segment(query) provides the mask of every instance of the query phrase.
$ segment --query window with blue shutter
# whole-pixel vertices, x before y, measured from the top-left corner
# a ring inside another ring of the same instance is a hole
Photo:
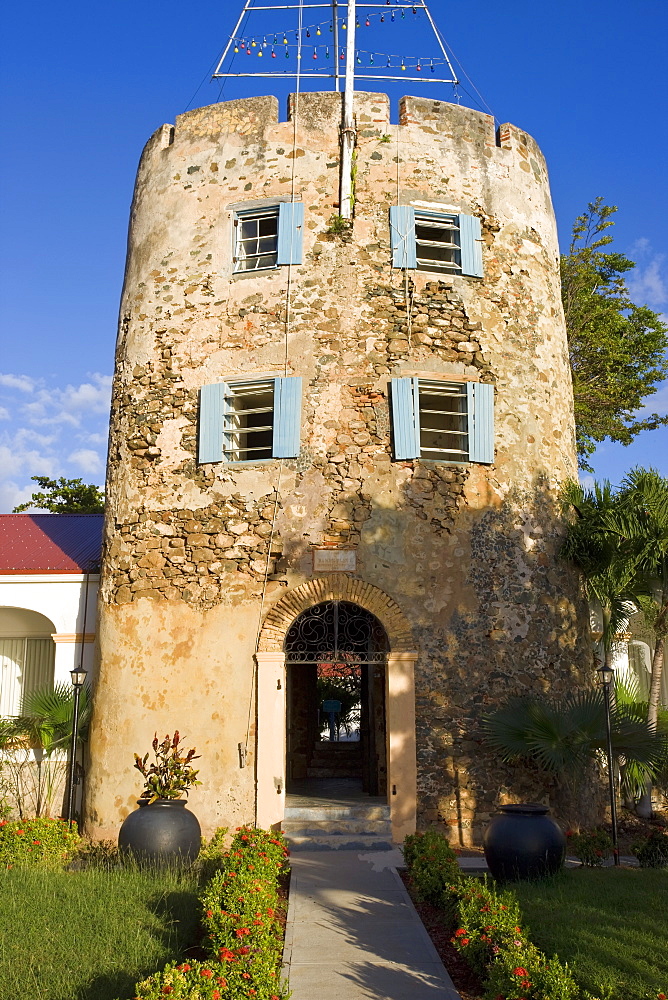
[[[481,226],[479,217],[462,214],[453,214],[424,211],[408,206],[392,206],[390,210],[390,223],[393,267],[406,268],[483,277]]]
[[[397,460],[420,458],[446,462],[468,461],[489,464],[494,462],[494,390],[492,385],[471,382],[465,383],[415,378],[391,379],[391,392],[394,456]]]
[[[269,269],[288,264],[302,264],[303,244],[302,237],[304,218],[304,207],[302,202],[287,202],[258,209],[237,212],[234,219],[235,234],[234,267],[235,272],[243,272]]]
[[[299,456],[301,424],[301,378],[295,377],[273,378],[219,383],[203,386],[200,392],[199,437],[198,462],[236,462],[260,461],[273,458],[291,458]]]

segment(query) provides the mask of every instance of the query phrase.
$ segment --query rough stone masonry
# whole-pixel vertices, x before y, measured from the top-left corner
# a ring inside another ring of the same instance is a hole
[[[312,549],[322,547],[355,549],[354,579],[327,578],[333,595],[361,580],[382,623],[385,607],[399,608],[418,654],[414,672],[418,825],[444,823],[461,843],[476,837],[500,798],[552,798],[557,811],[566,807],[537,776],[500,766],[481,745],[479,723],[484,712],[510,694],[566,691],[583,682],[588,661],[585,608],[574,575],[558,557],[562,529],[556,499],[560,482],[576,472],[571,387],[559,286],[558,250],[545,161],[532,138],[510,124],[495,130],[490,116],[443,102],[407,97],[400,102],[399,125],[390,124],[386,95],[356,93],[355,209],[352,228],[337,227],[341,94],[293,95],[285,123],[272,96],[237,100],[191,111],[157,130],[144,149],[135,189],[116,358],[107,488],[106,536],[100,605],[100,671],[93,719],[87,817],[89,833],[111,838],[139,795],[131,754],[147,749],[153,734],[179,728],[201,755],[201,784],[191,802],[205,830],[254,820],[256,792],[254,762],[262,731],[256,729],[254,652],[266,617],[314,579]],[[304,379],[300,457],[246,464],[197,462],[199,388],[216,381],[287,374]],[[494,464],[394,460],[388,380],[408,375],[494,385]],[[392,267],[389,206],[410,204],[467,213],[482,221],[483,278]],[[234,215],[241,207],[273,200],[304,202],[303,263],[256,272],[234,273]],[[249,756],[241,768],[237,744],[247,741]]]

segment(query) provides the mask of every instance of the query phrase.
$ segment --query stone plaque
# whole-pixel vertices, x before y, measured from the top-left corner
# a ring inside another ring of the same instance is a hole
[[[317,548],[313,550],[313,572],[356,572],[356,550],[350,549]]]

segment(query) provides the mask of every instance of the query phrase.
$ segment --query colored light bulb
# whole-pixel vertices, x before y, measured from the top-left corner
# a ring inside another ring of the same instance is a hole
[[[306,30],[306,37],[309,38],[311,37],[310,30],[308,27]]]
[[[276,53],[272,47],[271,57],[273,58],[277,58]]]
[[[365,25],[368,26],[370,26],[371,23],[369,18],[367,17],[365,21]]]
[[[234,48],[234,52],[237,53],[239,52],[239,48],[238,45],[235,45]]]
[[[319,59],[318,58],[317,49],[314,49],[313,56],[311,57],[315,60]]]
[[[256,47],[257,45],[256,41],[253,39],[251,43],[252,48],[253,47]]]
[[[416,66],[416,71],[419,72],[420,72],[422,68],[419,62]]]
[[[344,20],[342,23],[342,30],[347,30],[347,25]]]
[[[284,35],[283,40],[283,44],[286,45],[288,44],[288,41],[287,36]]]
[[[318,26],[316,33],[317,36],[319,36],[321,35],[321,31],[319,27]]]

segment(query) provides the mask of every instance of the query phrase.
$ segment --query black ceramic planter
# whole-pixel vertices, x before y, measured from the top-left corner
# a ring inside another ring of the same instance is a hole
[[[140,807],[126,818],[119,833],[118,844],[122,854],[132,854],[138,861],[155,863],[174,862],[193,862],[199,853],[201,842],[201,831],[199,823],[194,814],[188,810],[184,799],[159,799],[149,805],[145,799],[139,799],[138,803]]]
[[[500,806],[498,815],[494,816],[484,835],[483,841],[485,857],[490,872],[496,880],[509,881],[538,879],[556,873],[561,867],[565,858],[566,840],[562,831],[550,816],[548,807],[538,804],[529,803]]]

